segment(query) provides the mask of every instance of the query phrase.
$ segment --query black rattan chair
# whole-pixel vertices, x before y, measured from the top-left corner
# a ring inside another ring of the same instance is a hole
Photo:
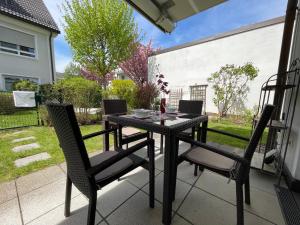
[[[187,161],[197,165],[204,169],[208,169],[231,179],[235,180],[236,184],[236,189],[237,225],[244,225],[243,202],[243,184],[245,189],[245,203],[250,205],[250,198],[249,175],[251,161],[259,141],[272,115],[275,106],[271,105],[266,105],[258,122],[250,140],[243,156],[240,156],[231,152],[226,151],[223,149],[219,149],[191,139],[181,134],[179,140],[185,141],[194,145],[194,148],[192,148],[178,157],[178,164],[184,161]],[[174,188],[174,197],[175,195],[175,186]],[[239,139],[247,139],[242,137]],[[231,136],[237,136],[236,134]]]
[[[87,223],[89,225],[94,225],[97,199],[97,191],[106,185],[119,178],[137,167],[142,166],[149,170],[149,177],[150,181],[149,190],[150,195],[149,200],[150,208],[154,207],[154,139],[148,139],[126,150],[118,151],[106,151],[90,158],[89,158],[85,147],[84,140],[90,138],[100,135],[112,132],[118,132],[116,128],[101,131],[84,136],[82,136],[75,116],[74,110],[72,105],[62,104],[48,104],[47,107],[50,118],[52,122],[65,157],[67,165],[67,178],[65,204],[65,215],[67,218],[70,214],[71,195],[72,183],[89,199],[89,205]],[[144,159],[137,156],[133,153],[147,146],[148,150],[149,162]]]
[[[121,146],[125,144],[128,146],[129,143],[145,138],[149,138],[151,133],[147,132],[142,132],[138,129],[131,127],[124,127],[118,126],[119,130],[118,135],[118,141],[117,146]],[[105,116],[114,114],[123,115],[127,114],[127,105],[126,100],[114,99],[105,99],[102,104],[103,108],[103,112]],[[112,127],[118,127],[114,124],[111,124]]]

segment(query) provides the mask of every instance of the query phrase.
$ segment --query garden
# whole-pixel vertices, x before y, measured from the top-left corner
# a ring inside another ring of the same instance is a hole
[[[36,91],[37,108],[29,109],[17,109],[13,104],[12,93],[0,92],[0,182],[13,179],[39,169],[52,165],[62,163],[64,158],[45,106],[49,102],[69,103],[74,106],[78,122],[82,133],[86,134],[102,130],[101,122],[102,118],[101,105],[102,99],[125,99],[128,105],[129,110],[136,108],[159,109],[161,97],[167,97],[170,91],[164,75],[159,72],[159,65],[152,65],[156,70],[155,77],[148,78],[148,58],[158,50],[153,47],[151,40],[146,44],[141,44],[140,32],[133,18],[133,11],[123,4],[117,1],[110,1],[106,4],[102,1],[94,1],[93,7],[88,6],[89,1],[80,2],[76,0],[63,6],[64,18],[64,25],[66,38],[73,51],[74,62],[66,68],[63,79],[58,80],[53,84],[44,84],[38,85],[30,81],[18,81],[13,86],[13,90],[28,91]],[[251,122],[255,111],[246,109],[244,103],[249,89],[247,84],[257,76],[259,70],[250,63],[241,66],[225,65],[218,71],[212,74],[208,80],[215,93],[214,103],[218,109],[218,114],[211,117],[208,126],[215,129],[225,131],[247,137],[251,135],[252,126]],[[208,132],[208,141],[244,149],[246,143],[216,133]],[[49,157],[44,160],[31,163],[25,166],[16,167],[14,162],[20,159],[40,153],[46,153]],[[102,151],[102,137],[97,137],[85,142],[88,152]],[[18,152],[10,151],[20,145],[30,144],[34,141],[39,146],[31,150]],[[118,68],[122,70],[128,79],[122,80],[115,79]],[[17,129],[7,129],[7,128],[20,127]],[[106,18],[111,18],[108,22]]]

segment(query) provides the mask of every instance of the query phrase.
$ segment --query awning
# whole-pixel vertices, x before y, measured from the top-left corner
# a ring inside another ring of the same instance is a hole
[[[177,22],[200,12],[217,5],[228,0],[124,0],[126,1],[151,22],[164,32],[171,33],[175,27]]]

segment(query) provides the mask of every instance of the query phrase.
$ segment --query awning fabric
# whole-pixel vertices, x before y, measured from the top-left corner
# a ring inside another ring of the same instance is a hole
[[[177,22],[200,12],[217,5],[226,1],[227,0],[124,0],[132,6],[140,13],[164,32],[171,33],[174,29]]]

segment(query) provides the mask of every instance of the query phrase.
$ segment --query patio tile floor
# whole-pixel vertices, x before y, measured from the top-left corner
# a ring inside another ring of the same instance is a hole
[[[7,183],[0,184],[0,223],[5,225],[83,225],[86,221],[88,200],[73,186],[71,208],[71,217],[64,218],[65,174],[65,163],[57,166],[53,166]],[[176,198],[173,204],[173,224],[180,225],[196,224],[203,225],[234,225],[236,220],[235,209],[234,181],[227,184],[228,180],[206,170],[194,178],[193,173],[194,167],[188,163],[184,163],[179,166],[176,194]],[[96,219],[96,225],[154,225],[161,224],[162,204],[163,166],[163,155],[156,155],[156,183],[155,188],[156,200],[154,209],[149,209],[148,194],[148,174],[146,170],[139,168],[100,190],[98,196]],[[251,189],[251,207],[245,206],[245,225],[259,225],[284,224],[281,213],[273,186],[276,181],[274,177],[252,170],[250,179]],[[182,145],[182,149],[187,147]]]

